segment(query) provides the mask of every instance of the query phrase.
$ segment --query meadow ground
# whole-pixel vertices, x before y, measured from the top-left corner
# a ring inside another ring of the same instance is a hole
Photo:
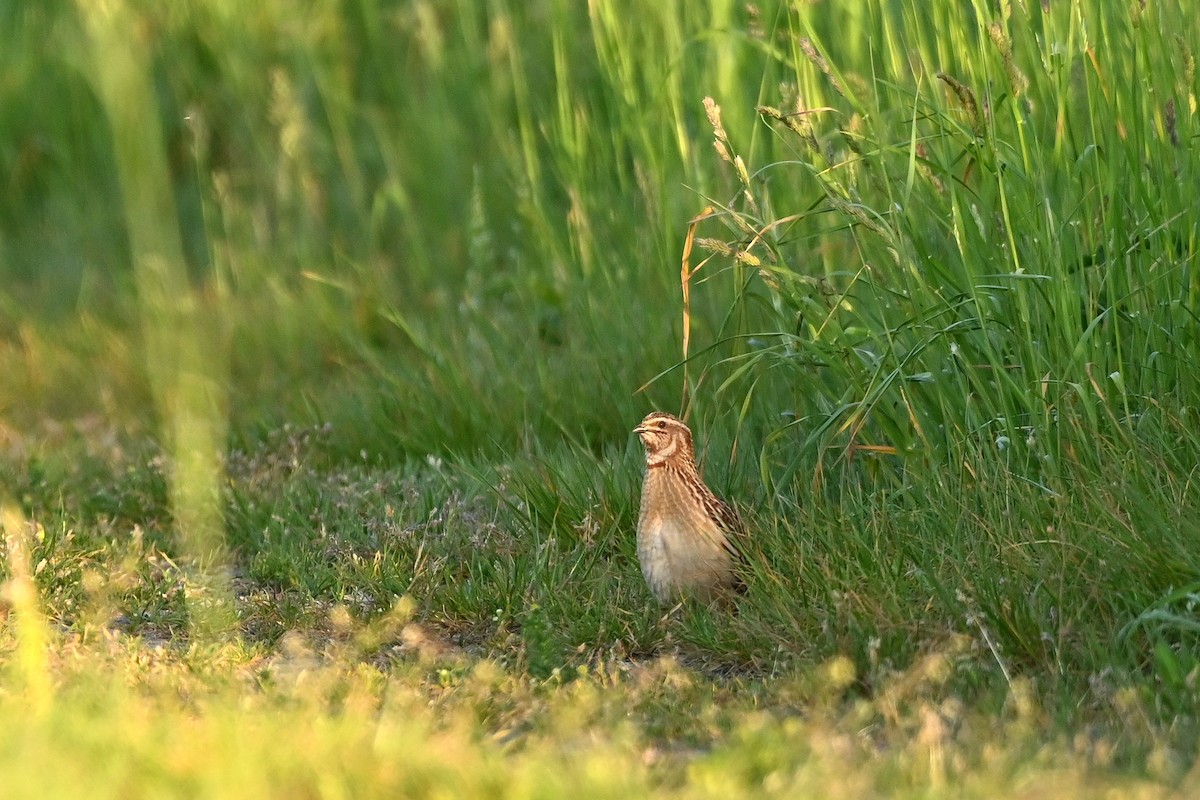
[[[369,3],[79,2],[0,8],[0,571],[0,766],[6,797],[676,796],[681,797],[1169,797],[1197,793],[1200,621],[1198,297],[1196,16],[1187,4],[885,2],[714,4],[432,0]],[[652,407],[689,413],[708,481],[752,522],[745,593],[732,608],[657,608],[640,578],[633,543],[642,457],[630,429]]]

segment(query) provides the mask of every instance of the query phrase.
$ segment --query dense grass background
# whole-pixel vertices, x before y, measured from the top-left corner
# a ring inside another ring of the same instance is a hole
[[[487,3],[124,2],[11,4],[0,9],[0,470],[8,576],[5,660],[16,688],[0,705],[0,760],[42,765],[124,712],[148,721],[124,745],[168,764],[152,733],[190,713],[171,698],[201,697],[196,730],[220,740],[251,702],[290,759],[333,758],[346,769],[298,779],[308,788],[333,779],[360,791],[429,793],[443,780],[436,741],[471,752],[464,792],[550,780],[575,740],[561,732],[577,722],[630,783],[594,783],[603,792],[1020,792],[1024,774],[1085,797],[1095,785],[1153,793],[1189,784],[1197,736],[1197,409],[1197,71],[1200,24],[1186,3],[719,3]],[[750,591],[733,612],[688,607],[664,617],[642,585],[631,543],[642,457],[628,431],[652,407],[690,413],[710,482],[752,518]],[[373,741],[427,751],[432,771],[395,776],[339,750],[345,731],[391,719],[393,693],[444,700],[423,724]],[[278,774],[228,752],[138,784],[142,793],[199,780],[205,795],[236,791],[198,777],[227,766],[279,787]],[[296,710],[341,721],[306,744],[286,739]],[[42,721],[25,736],[12,733],[31,707]],[[147,702],[121,693],[121,681],[146,687]]]

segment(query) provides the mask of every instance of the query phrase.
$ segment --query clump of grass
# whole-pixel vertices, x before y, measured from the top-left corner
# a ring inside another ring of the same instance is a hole
[[[822,640],[867,666],[882,656],[907,664],[927,642],[963,632],[981,645],[983,685],[1038,674],[1039,688],[1068,708],[1102,673],[1150,671],[1163,718],[1191,727],[1196,708],[1179,704],[1178,681],[1192,657],[1178,616],[1152,611],[1194,581],[1198,565],[1181,538],[1194,500],[1189,475],[1200,450],[1190,419],[1200,394],[1191,361],[1190,267],[1197,233],[1177,178],[1194,168],[1179,143],[1179,120],[1164,113],[1192,96],[1189,51],[1171,33],[1195,22],[1175,6],[1129,17],[1126,11],[962,6],[911,18],[898,9],[842,10],[872,48],[858,51],[837,42],[829,14],[805,7],[781,12],[770,40],[789,78],[758,111],[774,136],[742,145],[722,121],[727,104],[705,101],[718,157],[729,173],[697,235],[695,265],[684,263],[684,282],[719,276],[733,287],[722,342],[696,384],[729,395],[747,419],[769,412],[759,467],[773,517],[762,525],[764,620],[739,619],[751,641]],[[1174,629],[1170,646],[1154,635],[1119,655],[1108,644],[1136,620],[1158,619]],[[696,630],[715,650],[737,646]]]
[[[1195,235],[1177,179],[1184,160],[1177,136],[1156,125],[1165,103],[1188,98],[1187,51],[1174,46],[1170,31],[1191,21],[1167,6],[1134,22],[1096,8],[1079,14],[1036,7],[998,12],[962,6],[932,29],[868,12],[856,21],[875,49],[859,53],[832,45],[823,15],[796,9],[775,30],[781,59],[794,73],[773,102],[758,109],[777,134],[744,159],[721,125],[721,108],[709,105],[718,149],[731,168],[737,190],[720,207],[733,237],[700,244],[732,260],[739,324],[737,353],[727,362],[728,390],[741,395],[761,382],[793,387],[763,398],[795,421],[767,450],[770,477],[781,487],[836,460],[868,459],[900,484],[961,458],[957,446],[986,444],[1006,466],[1055,492],[1073,462],[1099,467],[1109,445],[1167,450],[1164,439],[1197,447],[1185,420],[1197,391],[1189,361],[1188,265]],[[1113,73],[1096,57],[1094,31],[1129,40],[1130,49],[1104,49]],[[1159,88],[1152,98],[1132,85],[1144,79]]]

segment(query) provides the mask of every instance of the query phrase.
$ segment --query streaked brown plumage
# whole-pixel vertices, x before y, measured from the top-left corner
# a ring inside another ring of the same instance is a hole
[[[731,538],[743,528],[733,509],[713,494],[702,480],[696,465],[692,435],[687,425],[671,414],[654,412],[645,417],[635,430],[645,447],[647,464],[637,531],[637,550],[644,577],[656,599],[665,604],[684,596],[692,596],[706,602],[737,585],[739,581],[735,568],[741,557]]]

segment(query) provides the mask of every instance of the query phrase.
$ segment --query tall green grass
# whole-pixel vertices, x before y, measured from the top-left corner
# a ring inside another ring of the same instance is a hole
[[[626,430],[628,418],[677,397],[679,384],[657,383],[652,404],[630,395],[678,357],[675,264],[686,221],[698,207],[697,187],[711,171],[697,111],[711,73],[732,85],[740,71],[759,65],[732,7],[717,7],[712,18],[648,6],[635,31],[615,9],[601,3],[590,11],[555,3],[485,5],[421,2],[377,9],[316,6],[299,19],[287,4],[261,4],[249,15],[210,2],[159,10],[129,4],[131,23],[153,56],[148,66],[159,106],[170,197],[154,226],[177,230],[194,292],[230,324],[235,429],[296,414],[339,420],[351,455],[365,444],[405,453],[515,446],[535,434],[609,438]],[[38,307],[60,311],[24,333],[36,342],[71,314],[126,319],[135,313],[121,196],[110,161],[110,118],[83,62],[41,54],[84,52],[85,35],[71,5],[48,5],[16,15],[6,32],[15,77],[9,84],[8,169],[14,177],[3,247],[16,298],[32,292]],[[88,403],[33,386],[14,387],[8,406],[23,405],[17,395],[79,414]],[[38,104],[46,74],[55,75],[90,103]],[[84,242],[46,235],[56,221],[79,218],[105,231]],[[63,169],[39,171],[38,192],[23,183],[22,156],[38,157]],[[116,378],[139,367],[136,357],[90,381],[110,391],[129,392]],[[408,421],[383,443],[374,432],[396,418],[400,407]],[[56,374],[79,372],[62,355],[39,367]],[[618,398],[616,407],[586,402],[598,392]],[[60,259],[45,247],[48,239],[66,250]]]
[[[1191,263],[1198,231],[1187,187],[1195,180],[1193,20],[1178,3],[1135,13],[1109,6],[938,5],[923,11],[897,4],[886,11],[868,5],[842,18],[818,6],[781,16],[770,42],[778,59],[795,73],[760,109],[776,135],[743,153],[735,140],[721,146],[747,166],[726,165],[740,182],[721,204],[732,234],[706,244],[717,253],[733,252],[747,302],[764,309],[753,330],[765,332],[731,359],[740,379],[728,385],[739,396],[762,374],[783,373],[792,397],[768,396],[763,402],[795,416],[794,431],[776,440],[785,475],[860,453],[897,455],[881,461],[894,470],[914,461],[923,468],[962,460],[957,447],[989,443],[1006,464],[1031,480],[1053,484],[1074,461],[1098,467],[1109,446],[1196,451],[1189,421],[1197,389],[1187,365],[1194,357]],[[857,52],[833,35],[849,29],[869,47]]]
[[[1200,455],[1195,429],[1193,266],[1199,230],[1188,188],[1195,178],[1195,20],[1178,3],[1131,11],[1107,6],[938,5],[928,9],[899,5],[836,10],[811,5],[780,13],[763,46],[790,74],[758,109],[775,135],[744,146],[724,126],[724,101],[707,109],[717,151],[734,186],[714,198],[724,229],[708,222],[706,273],[726,268],[736,300],[724,329],[729,353],[712,372],[742,409],[765,408],[789,420],[768,430],[759,461],[762,480],[789,521],[778,549],[815,538],[818,564],[798,571],[812,580],[786,614],[774,608],[768,617],[803,621],[815,596],[838,606],[853,583],[866,588],[868,606],[835,621],[855,620],[840,646],[869,657],[862,644],[897,629],[977,627],[1006,683],[1017,665],[1031,665],[1073,695],[1112,662],[1111,641],[1119,641],[1121,663],[1145,666],[1171,698],[1195,662],[1191,625],[1179,612],[1199,574],[1188,520],[1197,510],[1190,479]],[[774,586],[795,586],[796,562],[784,556]],[[796,517],[795,504],[833,504],[832,520],[821,510]],[[887,647],[905,650],[903,634]]]

